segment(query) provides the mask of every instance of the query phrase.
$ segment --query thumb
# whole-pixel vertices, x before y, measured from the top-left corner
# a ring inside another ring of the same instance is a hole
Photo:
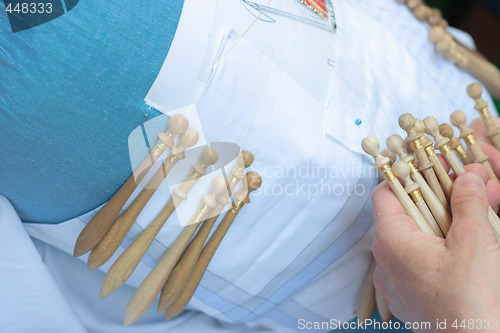
[[[479,240],[484,241],[488,238],[493,239],[496,243],[496,237],[493,229],[488,219],[488,210],[489,206],[486,191],[486,187],[481,177],[471,172],[466,172],[458,177],[454,183],[451,195],[451,207],[453,218],[453,222],[447,237],[447,243],[454,243],[461,246],[467,243],[475,243]]]

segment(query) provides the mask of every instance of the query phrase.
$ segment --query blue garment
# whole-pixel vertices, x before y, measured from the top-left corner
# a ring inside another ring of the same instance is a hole
[[[149,109],[143,100],[154,81],[167,54],[178,24],[183,4],[182,0],[127,1],[111,0],[81,0],[75,8],[59,18],[28,30],[12,33],[5,11],[4,3],[0,0],[0,190],[13,204],[24,222],[56,223],[75,217],[100,205],[111,197],[132,172],[127,143],[128,136],[133,129],[160,113]]]

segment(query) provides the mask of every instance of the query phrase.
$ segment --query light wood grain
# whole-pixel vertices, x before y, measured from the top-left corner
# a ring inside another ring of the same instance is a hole
[[[254,172],[247,172],[246,179],[248,191],[237,192],[233,196],[233,201],[232,208],[227,212],[217,228],[212,235],[202,251],[194,268],[179,297],[171,304],[166,308],[165,315],[166,320],[171,319],[180,314],[189,302],[198,286],[211,260],[224,237],[243,205],[249,203],[249,194],[259,188],[262,182],[261,176]]]
[[[188,120],[182,115],[175,115],[170,118],[166,133],[161,133],[158,140],[147,156],[117,192],[96,214],[81,232],[75,244],[74,251],[74,256],[78,257],[93,249],[102,239],[113,223],[126,202],[150,168],[162,154],[167,149],[174,145],[174,137],[185,133],[188,127]]]
[[[184,153],[185,149],[197,143],[199,137],[196,130],[190,127],[185,134],[181,135],[178,145],[172,148],[169,156],[162,165],[160,169],[155,173],[147,185],[140,193],[120,217],[116,221],[95,248],[91,252],[87,264],[88,269],[92,270],[97,268],[104,264],[115,252],[120,245],[135,221],[140,214],[147,203],[163,180],[179,160],[185,157]]]

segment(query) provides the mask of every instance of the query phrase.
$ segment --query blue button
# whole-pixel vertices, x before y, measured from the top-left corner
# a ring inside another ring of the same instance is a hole
[[[358,126],[360,126],[362,122],[362,120],[358,118],[358,119],[355,120],[355,124]]]

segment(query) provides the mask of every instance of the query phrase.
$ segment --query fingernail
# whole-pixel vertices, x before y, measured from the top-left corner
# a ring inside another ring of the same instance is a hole
[[[485,185],[483,181],[480,176],[479,176],[474,173],[470,172],[467,172],[459,176],[455,182],[455,186],[460,186],[458,187],[470,185],[477,186],[483,189],[485,188]]]

